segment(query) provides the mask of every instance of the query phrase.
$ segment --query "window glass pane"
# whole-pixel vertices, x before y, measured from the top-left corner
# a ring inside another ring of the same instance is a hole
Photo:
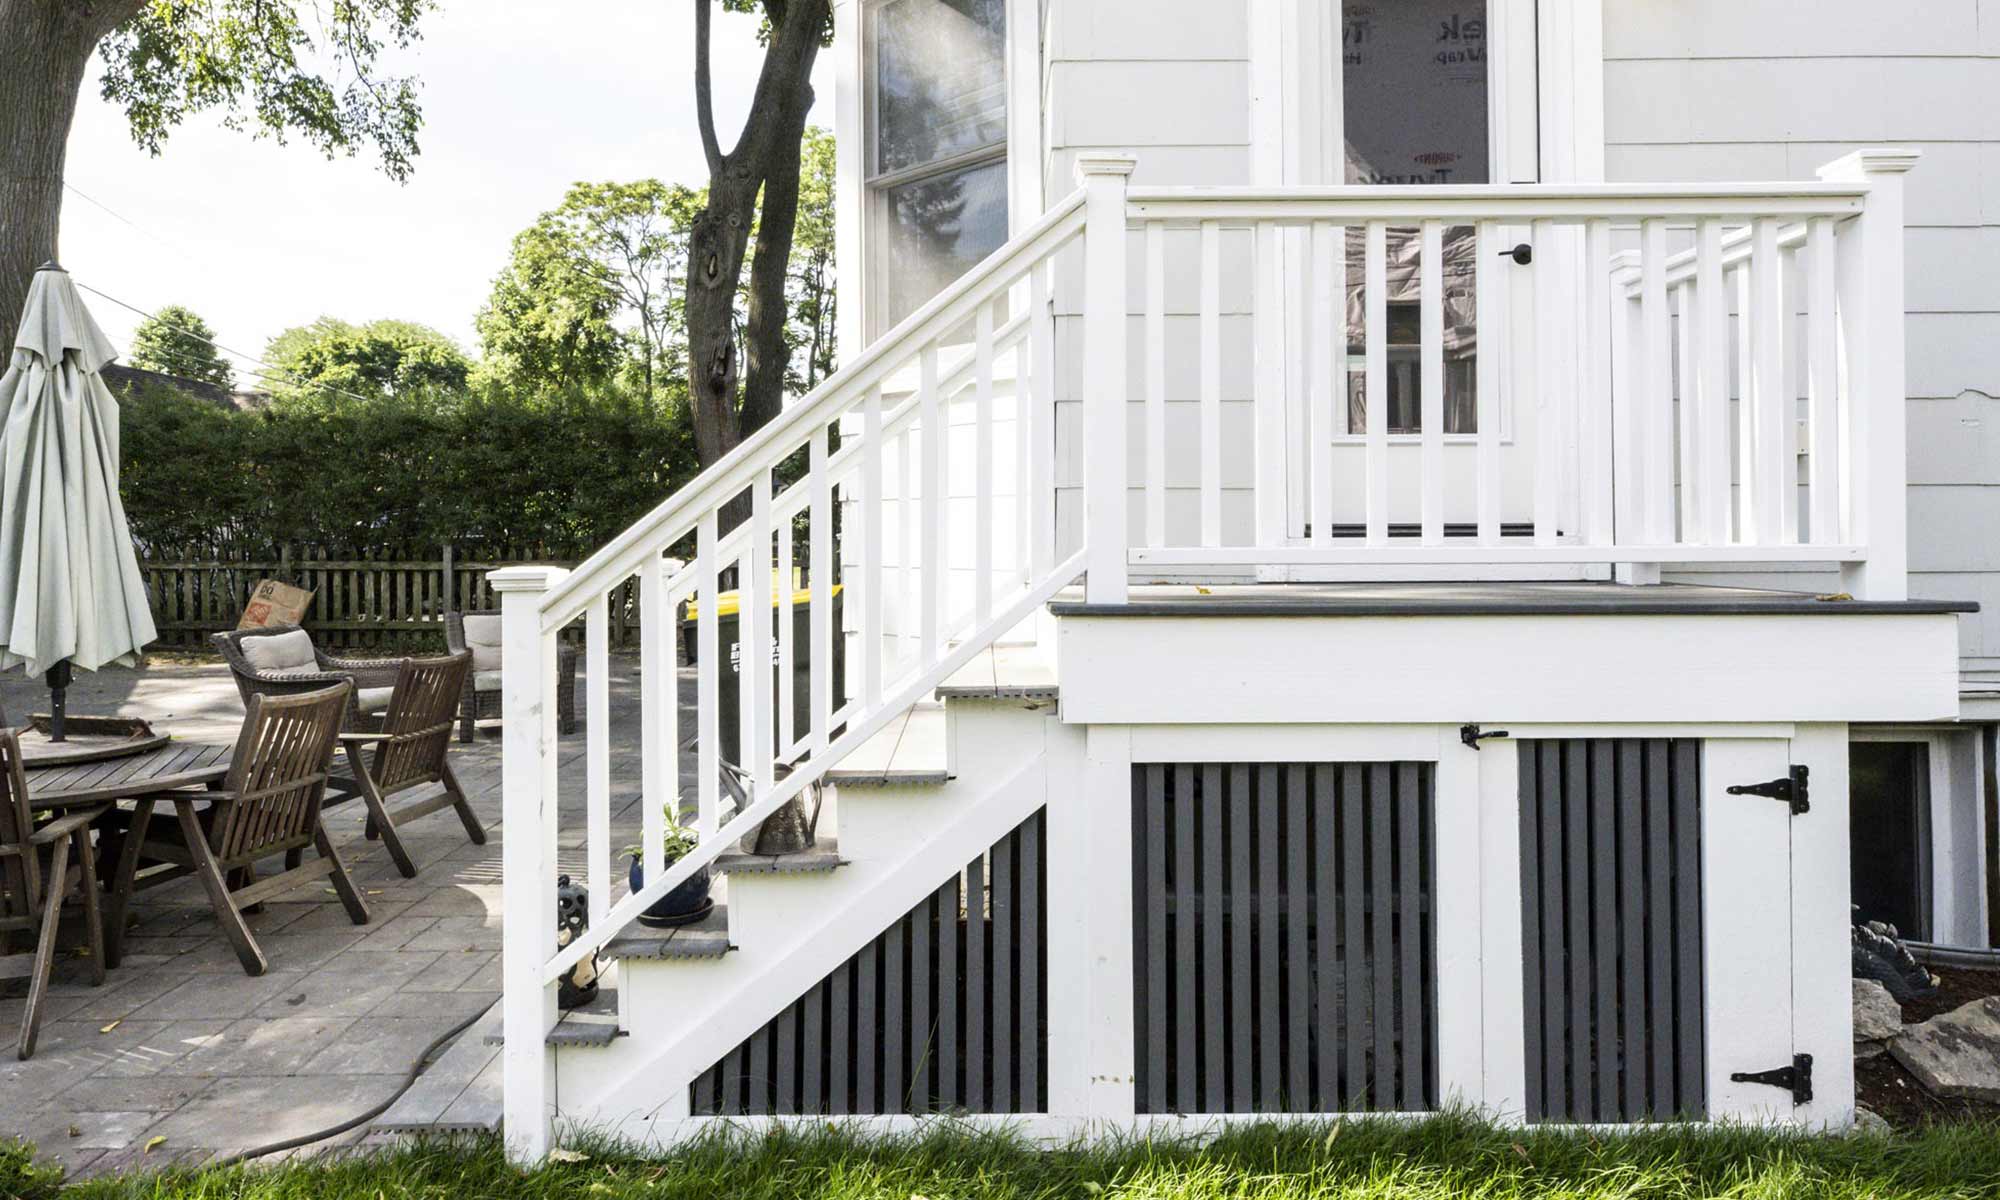
[[[940,160],[1005,140],[1004,0],[894,0],[875,9],[874,88],[876,131],[874,175],[891,172]]]
[[[909,314],[1007,240],[1007,169],[1004,161],[983,164],[885,189],[886,225],[881,275],[876,281],[883,294],[882,322],[885,329]]]
[[[1421,231],[1391,227],[1386,238],[1387,381],[1390,434],[1421,433]],[[1443,232],[1444,417],[1447,434],[1477,433],[1476,376],[1477,325],[1475,308],[1476,232],[1471,226],[1446,226]],[[1346,311],[1349,375],[1348,431],[1356,436],[1366,433],[1365,352],[1365,230],[1355,227],[1348,229]]]
[[[1479,183],[1489,182],[1486,17],[1484,0],[1349,0],[1343,6],[1343,85],[1347,182],[1414,184]]]
[[[1904,937],[1924,938],[1930,935],[1923,885],[1925,860],[1922,848],[1928,831],[1927,797],[1929,777],[1927,743],[1854,742],[1850,744],[1850,826],[1851,894],[1857,921],[1878,920],[1893,924]]]

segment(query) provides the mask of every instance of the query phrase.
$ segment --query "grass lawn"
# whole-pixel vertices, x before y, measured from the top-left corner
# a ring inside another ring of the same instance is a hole
[[[771,1200],[975,1200],[987,1197],[1198,1200],[1256,1200],[1307,1196],[1408,1198],[1612,1197],[2000,1197],[2000,1125],[1937,1125],[1915,1134],[1816,1138],[1738,1131],[1655,1130],[1615,1136],[1492,1129],[1475,1121],[1446,1117],[1415,1125],[1356,1121],[1310,1127],[1247,1127],[1205,1147],[1142,1144],[1039,1152],[1006,1137],[939,1132],[919,1138],[867,1141],[833,1131],[701,1143],[671,1156],[636,1154],[605,1146],[583,1148],[584,1157],[523,1174],[509,1167],[494,1142],[416,1147],[376,1158],[90,1180],[60,1191],[64,1200],[380,1200],[474,1197],[484,1200],[618,1200],[623,1197],[764,1198]],[[38,1200],[58,1195],[55,1179],[36,1175],[24,1156],[0,1153],[0,1195]]]

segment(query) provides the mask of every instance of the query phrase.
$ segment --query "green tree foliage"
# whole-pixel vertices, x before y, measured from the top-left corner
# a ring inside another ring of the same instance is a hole
[[[168,305],[142,321],[134,333],[128,358],[133,366],[182,378],[233,388],[233,370],[214,345],[214,331],[200,316],[185,306]]]
[[[466,387],[472,372],[472,362],[448,336],[432,328],[412,322],[384,319],[357,326],[331,317],[323,317],[310,325],[288,329],[270,340],[264,358],[274,369],[267,381],[276,399],[338,404],[357,398],[397,396],[426,391],[450,391]]]
[[[800,186],[787,291],[791,317],[787,334],[793,358],[788,377],[788,391],[804,395],[834,370],[837,359],[837,301],[835,269],[835,140],[831,133],[816,127],[808,127],[802,140]]]

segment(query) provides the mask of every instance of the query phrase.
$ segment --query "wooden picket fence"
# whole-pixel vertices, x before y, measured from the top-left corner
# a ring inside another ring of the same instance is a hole
[[[526,548],[466,559],[446,545],[429,558],[388,552],[335,559],[319,548],[285,549],[273,558],[267,548],[254,554],[217,546],[140,556],[140,567],[159,637],[154,646],[208,649],[211,634],[236,627],[254,585],[268,577],[312,591],[313,597],[301,624],[326,648],[399,651],[442,649],[444,613],[497,611],[498,603],[487,584],[486,573],[498,567],[533,562],[573,567],[577,559],[549,557]],[[611,607],[611,646],[622,649],[638,646],[638,608],[635,594],[621,597]]]

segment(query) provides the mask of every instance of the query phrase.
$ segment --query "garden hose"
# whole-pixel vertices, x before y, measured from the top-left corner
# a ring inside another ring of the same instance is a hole
[[[1916,941],[1904,941],[1912,956],[1921,962],[1937,965],[1981,969],[2000,969],[2000,949],[1963,947]]]

